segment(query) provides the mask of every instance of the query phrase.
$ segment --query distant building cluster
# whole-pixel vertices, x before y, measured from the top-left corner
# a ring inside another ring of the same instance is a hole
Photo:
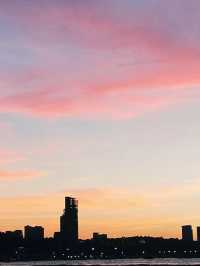
[[[30,226],[28,225],[24,227],[24,235],[23,237],[23,232],[22,230],[8,231],[4,232],[0,232],[0,239],[14,241],[20,241],[24,239],[24,240],[31,241],[39,241],[44,239],[44,228],[41,226]]]
[[[182,240],[187,241],[193,241],[194,239],[193,234],[193,230],[191,225],[183,225],[182,228]],[[199,225],[196,229],[197,233],[197,241],[200,241],[200,227]]]
[[[14,230],[16,231],[12,231],[0,232],[0,239],[3,240],[17,241],[21,241],[23,238],[23,234],[22,230]]]

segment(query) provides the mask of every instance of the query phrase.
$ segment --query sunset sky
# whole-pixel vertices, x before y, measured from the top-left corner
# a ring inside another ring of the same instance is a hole
[[[64,207],[64,196],[75,196],[79,201],[79,214],[80,238],[89,238],[94,231],[106,233],[110,236],[148,235],[170,237],[180,237],[180,225],[185,224],[200,225],[200,70],[200,0],[58,0],[0,0],[0,210],[0,231],[22,229],[25,224],[45,226],[45,236],[52,236],[54,231],[59,231],[59,218]]]

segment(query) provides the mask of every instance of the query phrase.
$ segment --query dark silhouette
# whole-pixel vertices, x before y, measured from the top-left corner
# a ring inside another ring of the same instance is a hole
[[[198,226],[197,229],[197,241],[200,241],[200,226]]]
[[[107,234],[102,234],[95,232],[93,234],[93,240],[95,240],[100,241],[98,240],[102,241],[105,241],[107,238]]]
[[[60,218],[60,235],[61,239],[67,243],[71,244],[75,244],[78,240],[78,202],[75,198],[69,197],[65,197],[65,207],[63,215]]]
[[[33,227],[28,225],[24,227],[24,238],[27,240],[32,241],[36,240],[40,240],[44,239],[44,228],[40,226],[35,226]]]
[[[193,233],[192,226],[190,225],[186,225],[182,226],[182,240],[189,241],[193,241]]]

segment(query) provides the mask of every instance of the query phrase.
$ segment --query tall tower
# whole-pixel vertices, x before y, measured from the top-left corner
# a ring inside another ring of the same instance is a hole
[[[183,226],[182,227],[182,240],[193,241],[193,233],[192,226],[190,225],[185,225]]]
[[[62,240],[63,240],[71,244],[75,243],[78,239],[78,202],[75,198],[69,197],[65,197],[65,208],[63,214],[60,218],[60,231]]]

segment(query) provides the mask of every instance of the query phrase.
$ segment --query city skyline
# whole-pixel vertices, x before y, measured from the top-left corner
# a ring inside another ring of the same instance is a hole
[[[15,231],[7,230],[4,232],[0,231],[0,235],[4,235],[5,238],[12,239],[17,239],[21,241],[23,239],[27,241],[41,241],[45,239],[51,238],[58,242],[65,243],[69,245],[76,246],[81,238],[79,238],[79,234],[80,230],[79,226],[78,209],[78,199],[73,197],[65,196],[65,201],[63,213],[60,217],[59,224],[59,228],[60,230],[53,233],[53,236],[47,237],[45,234],[45,228],[40,225],[24,225],[24,234],[21,229],[13,230]],[[193,226],[191,225],[181,225],[181,237],[175,239],[183,240],[187,242],[200,241],[200,226],[196,226],[196,232],[194,235]],[[106,241],[112,238],[107,232],[102,233],[96,232],[98,231],[93,231],[87,239],[101,241]],[[137,235],[128,236],[126,237],[135,238],[149,238],[147,237],[154,238],[150,234],[144,235],[135,234]],[[158,238],[164,239],[163,235],[160,235]],[[126,236],[122,235],[118,238],[123,238]],[[174,239],[171,235],[168,239]]]
[[[199,226],[200,217],[198,203],[200,199],[200,169],[199,165],[200,145],[200,127],[199,123],[200,105],[200,88],[199,61],[200,47],[199,18],[200,0],[177,0],[171,1],[149,0],[70,0],[51,1],[0,0],[0,146],[0,231],[12,230],[23,228],[24,224],[40,225],[45,228],[45,236],[52,236],[55,231],[59,231],[59,217],[64,209],[62,199],[66,194],[79,199],[80,238],[89,238],[92,232],[109,232],[110,236],[147,235],[169,237],[180,237],[182,224],[191,224],[195,227]]]

